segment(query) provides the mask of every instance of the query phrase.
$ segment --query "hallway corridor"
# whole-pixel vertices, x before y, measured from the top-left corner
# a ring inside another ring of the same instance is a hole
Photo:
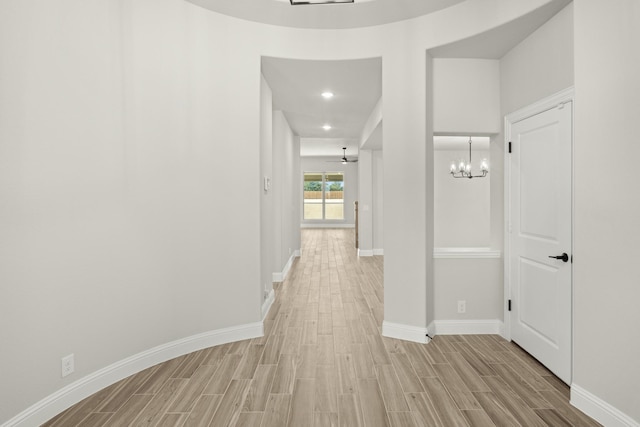
[[[353,247],[354,231],[341,229],[303,229],[302,257],[295,262],[286,281],[276,288],[276,300],[265,321],[265,337],[222,345],[195,352],[150,368],[104,389],[46,423],[46,427],[89,426],[217,426],[272,427],[346,426],[595,426],[599,425],[568,404],[569,388],[519,348],[497,336],[437,336],[428,346],[381,337],[380,329],[383,318],[383,257],[357,258]]]

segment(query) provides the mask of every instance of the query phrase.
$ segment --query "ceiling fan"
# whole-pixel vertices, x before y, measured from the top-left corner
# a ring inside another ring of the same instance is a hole
[[[358,162],[358,159],[352,160],[347,159],[346,156],[346,147],[343,147],[343,157],[338,161],[327,161],[330,162],[338,162],[344,164],[350,163],[354,163]]]

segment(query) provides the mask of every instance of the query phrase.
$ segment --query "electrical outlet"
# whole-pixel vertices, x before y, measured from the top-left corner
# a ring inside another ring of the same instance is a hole
[[[466,311],[466,301],[462,300],[459,300],[457,303],[457,309],[458,313],[465,313]]]
[[[74,354],[69,354],[71,355],[66,356],[61,359],[61,373],[62,377],[65,377],[69,375],[74,372]]]

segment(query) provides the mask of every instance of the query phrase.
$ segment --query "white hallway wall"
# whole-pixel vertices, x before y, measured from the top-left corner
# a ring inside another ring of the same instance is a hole
[[[431,104],[431,68],[425,50],[493,28],[543,4],[545,0],[465,2],[431,16],[385,26],[341,31],[303,30],[265,26],[212,13],[179,0],[127,0],[117,3],[25,1],[13,0],[0,3],[0,49],[3,56],[0,109],[1,278],[0,323],[12,327],[0,329],[3,353],[0,421],[4,421],[71,382],[141,351],[195,334],[260,321],[261,292],[260,265],[260,55],[308,59],[347,59],[379,56],[383,57],[384,142],[385,232],[385,321],[424,329],[433,318],[433,283],[430,266],[433,237],[431,157],[431,120],[425,107]],[[59,378],[60,357],[71,352],[76,354],[76,373],[64,379]],[[234,191],[225,193],[224,202],[237,208],[223,210],[215,188],[234,176]],[[243,163],[229,163],[229,158],[243,158]]]
[[[640,105],[640,3],[636,0],[621,0],[614,3],[601,0],[575,1],[575,86],[576,92],[574,166],[575,207],[574,268],[574,384],[580,387],[580,397],[572,388],[572,401],[579,400],[583,409],[595,410],[590,404],[594,398],[613,407],[615,415],[605,419],[607,425],[640,425],[640,343],[635,337],[640,315],[637,305],[640,295],[637,267],[640,250],[636,242],[640,233],[640,195],[637,178],[633,168],[620,167],[620,162],[640,158],[640,146],[637,142]]]

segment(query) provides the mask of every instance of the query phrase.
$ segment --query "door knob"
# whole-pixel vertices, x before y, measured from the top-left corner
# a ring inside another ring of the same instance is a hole
[[[552,258],[561,260],[566,263],[569,259],[569,257],[567,253],[563,253],[562,255],[556,256],[549,256],[549,258]]]

